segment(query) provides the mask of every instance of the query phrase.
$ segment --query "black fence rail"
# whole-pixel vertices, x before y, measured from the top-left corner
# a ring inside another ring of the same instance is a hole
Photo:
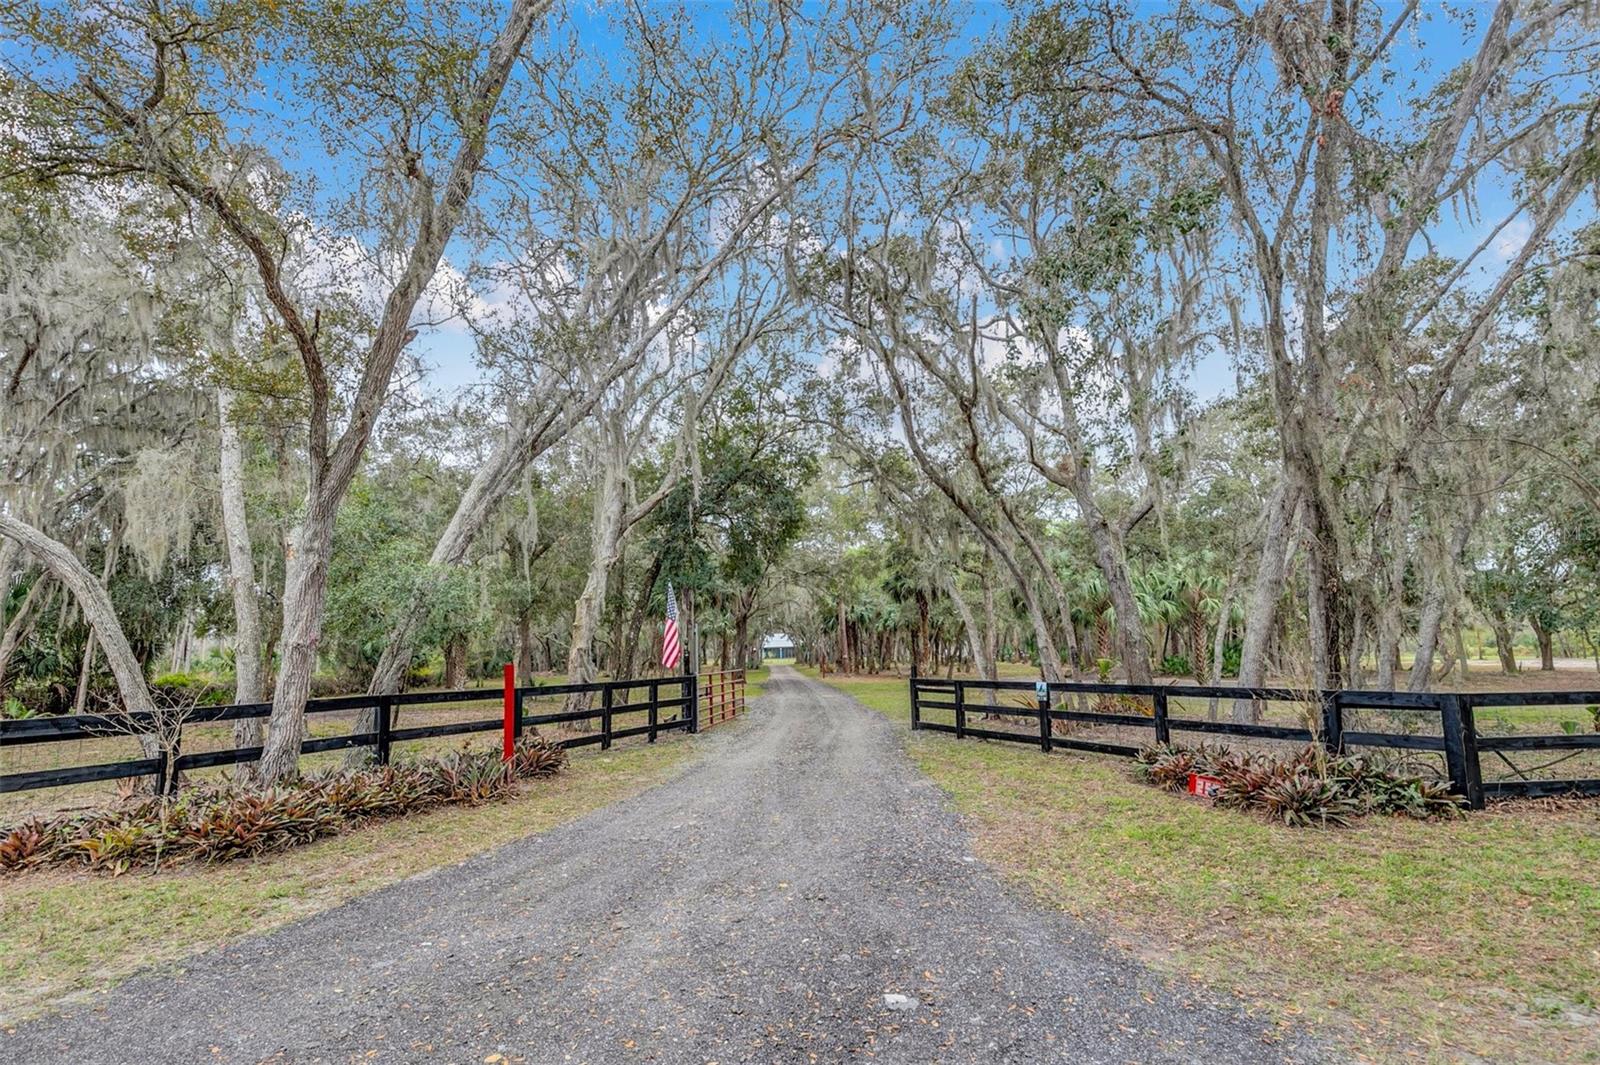
[[[508,746],[532,726],[589,722],[598,726],[589,732],[560,740],[557,745],[568,748],[599,744],[604,750],[620,739],[645,735],[653,744],[660,733],[675,730],[696,732],[696,679],[689,675],[575,684],[556,684],[381,695],[356,695],[307,700],[307,715],[375,710],[375,730],[304,739],[302,755],[369,746],[379,764],[389,764],[395,743],[489,732],[502,733]],[[0,721],[0,771],[14,763],[21,747],[95,739],[163,737],[163,755],[0,774],[0,794],[128,778],[154,777],[157,792],[170,791],[185,771],[257,761],[263,751],[259,745],[183,753],[183,732],[194,726],[270,717],[271,703],[255,703],[138,714],[87,714]],[[398,709],[500,703],[497,716],[396,728]],[[527,713],[529,701],[576,696],[574,708],[551,713]],[[618,727],[617,717],[643,714],[645,722]]]
[[[1600,794],[1600,778],[1551,779],[1533,776],[1509,757],[1508,752],[1544,752],[1555,757],[1543,769],[1585,752],[1600,752],[1600,731],[1482,736],[1477,725],[1478,708],[1587,706],[1600,730],[1600,691],[1485,693],[1418,693],[1354,690],[1303,691],[1283,688],[1008,681],[914,677],[910,680],[911,728],[974,738],[1036,745],[1045,753],[1057,747],[1130,757],[1148,743],[1171,743],[1175,733],[1244,737],[1252,741],[1321,742],[1334,752],[1357,748],[1384,748],[1438,755],[1453,790],[1479,809],[1487,798]],[[1192,717],[1193,703],[1203,701],[1213,707],[1246,707],[1253,721]],[[1261,723],[1261,708],[1274,703],[1295,704],[1299,723]],[[1135,742],[1112,742],[1072,735],[1072,726],[1104,726]],[[1511,772],[1508,779],[1483,780],[1485,757],[1497,758]],[[950,712],[950,721],[928,720],[927,711]],[[1019,719],[1028,719],[1026,730],[1016,727]]]

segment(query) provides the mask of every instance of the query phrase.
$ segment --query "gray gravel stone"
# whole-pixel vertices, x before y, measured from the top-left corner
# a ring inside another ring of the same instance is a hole
[[[747,720],[700,737],[701,754],[681,777],[551,832],[385,888],[317,916],[194,958],[179,972],[153,972],[131,979],[89,1007],[23,1024],[0,1039],[2,1062],[723,1062],[1296,1062],[1326,1058],[1316,1043],[1159,979],[1079,923],[1036,907],[971,858],[967,836],[939,793],[905,759],[899,728],[835,691],[779,666]],[[913,1011],[892,1008],[891,996],[910,998]]]

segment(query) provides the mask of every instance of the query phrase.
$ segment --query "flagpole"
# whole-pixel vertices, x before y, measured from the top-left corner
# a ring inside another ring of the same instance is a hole
[[[686,591],[687,623],[685,630],[688,640],[684,658],[687,685],[690,695],[689,732],[698,732],[699,694],[698,687],[699,657],[697,619],[693,590],[691,586]],[[688,540],[691,550],[695,539],[695,508],[699,489],[695,442],[695,436],[698,407],[691,392],[686,390],[687,416],[684,427],[688,445],[685,458],[689,465],[690,495],[688,502]],[[692,369],[696,347],[695,334],[690,332],[690,365]]]
[[[699,674],[697,617],[692,587],[686,590],[688,646],[685,659],[690,674]],[[688,505],[689,542],[692,546],[695,533],[695,498],[698,493],[691,474],[691,493]]]

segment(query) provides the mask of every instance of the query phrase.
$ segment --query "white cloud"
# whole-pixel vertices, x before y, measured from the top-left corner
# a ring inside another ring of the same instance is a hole
[[[1495,240],[1493,246],[1494,252],[1500,259],[1509,261],[1519,253],[1531,235],[1532,227],[1531,222],[1524,217],[1518,217],[1504,227]]]

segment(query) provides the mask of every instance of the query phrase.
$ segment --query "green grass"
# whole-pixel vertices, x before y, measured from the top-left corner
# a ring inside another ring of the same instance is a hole
[[[1370,818],[1346,830],[1293,830],[1154,790],[1133,780],[1129,762],[1093,755],[1039,753],[1019,747],[921,734],[907,739],[910,755],[949,795],[974,828],[980,852],[1051,904],[1075,914],[1164,971],[1310,1021],[1363,1057],[1455,1061],[1468,1052],[1490,1060],[1600,1061],[1600,813],[1594,806],[1555,810],[1505,805],[1449,824]],[[905,681],[895,678],[828,678],[828,682],[899,722],[910,720]]]
[[[427,870],[457,862],[502,843],[542,832],[665,780],[694,751],[692,742],[676,740],[576,755],[565,774],[532,783],[515,799],[476,807],[450,807],[372,824],[298,849],[255,860],[112,877],[81,872],[40,872],[0,880],[0,1019],[8,1023],[57,1004],[88,996],[151,964],[174,961],[247,934],[262,932]]]

